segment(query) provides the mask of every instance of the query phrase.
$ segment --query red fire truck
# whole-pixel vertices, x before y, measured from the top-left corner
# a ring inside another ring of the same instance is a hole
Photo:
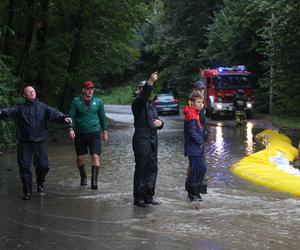
[[[199,75],[201,79],[206,85],[205,98],[206,112],[207,116],[209,116],[213,118],[220,114],[225,113],[233,112],[233,100],[237,90],[242,89],[245,95],[248,99],[246,111],[249,118],[252,114],[253,100],[253,92],[252,85],[250,77],[251,73],[247,70],[245,66],[239,65],[240,66],[226,67],[219,67],[215,69],[209,69],[199,70]]]

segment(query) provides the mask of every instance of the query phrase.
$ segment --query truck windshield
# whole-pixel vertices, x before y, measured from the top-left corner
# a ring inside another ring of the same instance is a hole
[[[251,88],[252,86],[249,76],[243,75],[221,75],[223,76],[218,76],[215,78],[216,88],[219,89],[240,89]]]

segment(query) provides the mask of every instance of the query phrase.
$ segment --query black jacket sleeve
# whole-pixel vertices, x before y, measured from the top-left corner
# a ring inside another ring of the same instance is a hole
[[[64,118],[67,116],[65,115],[56,109],[51,107],[47,105],[46,104],[46,108],[47,116],[50,121],[62,123],[64,122]]]
[[[20,111],[21,110],[17,107],[19,106],[16,106],[14,107],[1,109],[0,112],[0,119],[8,121],[10,121],[18,119]]]

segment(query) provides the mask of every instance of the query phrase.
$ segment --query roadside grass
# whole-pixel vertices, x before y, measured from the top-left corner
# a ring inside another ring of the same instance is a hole
[[[103,93],[104,94],[95,94],[100,97],[104,103],[105,104],[118,104],[123,105],[127,104],[127,105],[132,103],[133,97],[132,98],[133,92],[131,91],[133,91],[131,86],[122,86],[118,87]]]
[[[284,128],[296,129],[300,129],[300,117],[286,116],[269,115],[263,114],[258,115],[261,116],[271,122],[276,126]]]

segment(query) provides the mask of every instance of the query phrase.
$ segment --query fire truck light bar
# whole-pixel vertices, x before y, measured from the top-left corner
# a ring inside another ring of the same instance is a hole
[[[218,72],[233,71],[246,71],[246,67],[243,65],[237,65],[239,66],[227,67],[219,67],[217,68]]]

